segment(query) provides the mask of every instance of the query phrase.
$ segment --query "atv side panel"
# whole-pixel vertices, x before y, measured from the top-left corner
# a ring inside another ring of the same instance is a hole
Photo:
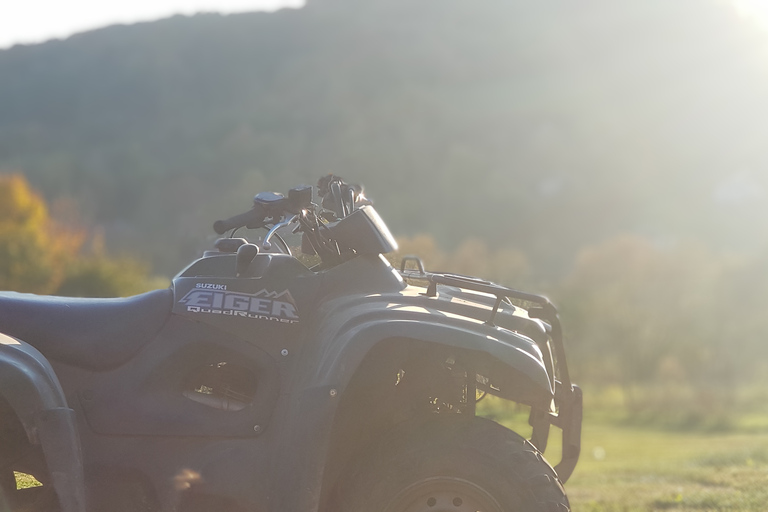
[[[279,370],[275,360],[261,349],[241,339],[178,315],[172,315],[163,330],[130,362],[112,371],[92,374],[86,388],[79,390],[79,398],[90,427],[95,433],[106,435],[242,437],[255,437],[254,425],[264,430],[270,422],[274,406],[279,394]],[[221,395],[224,389],[232,396]]]

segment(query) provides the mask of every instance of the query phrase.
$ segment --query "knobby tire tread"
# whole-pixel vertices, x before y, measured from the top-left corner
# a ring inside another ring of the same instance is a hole
[[[406,485],[407,478],[438,473],[464,478],[486,488],[495,498],[502,497],[502,507],[523,512],[570,512],[570,506],[563,487],[554,470],[532,444],[514,432],[488,419],[472,417],[464,418],[451,415],[432,417],[402,424],[395,428],[354,461],[341,479],[334,495],[332,509],[339,512],[379,511],[396,490]]]

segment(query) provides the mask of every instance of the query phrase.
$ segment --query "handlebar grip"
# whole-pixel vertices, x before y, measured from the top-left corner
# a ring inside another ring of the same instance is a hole
[[[264,209],[258,205],[255,205],[251,210],[224,220],[219,220],[214,223],[213,227],[216,233],[220,235],[230,230],[239,228],[245,226],[251,226],[263,222],[265,214]]]

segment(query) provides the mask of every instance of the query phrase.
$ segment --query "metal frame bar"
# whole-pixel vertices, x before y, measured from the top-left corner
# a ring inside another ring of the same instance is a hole
[[[494,327],[494,321],[501,303],[506,299],[510,302],[514,299],[534,304],[539,307],[528,308],[528,313],[530,317],[544,320],[550,324],[551,328],[550,334],[557,359],[557,367],[560,379],[566,389],[570,389],[572,384],[566,360],[561,326],[558,313],[555,307],[546,297],[505,287],[488,281],[470,277],[451,274],[426,272],[422,263],[417,257],[409,256],[403,258],[400,272],[404,278],[425,280],[429,282],[427,296],[436,296],[438,285],[453,286],[496,296],[496,302],[489,318],[486,323]],[[417,271],[405,270],[406,261],[416,261],[419,267]]]

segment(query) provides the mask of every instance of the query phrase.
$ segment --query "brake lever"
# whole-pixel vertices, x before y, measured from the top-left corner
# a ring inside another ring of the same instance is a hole
[[[281,221],[276,224],[269,230],[262,243],[262,249],[266,251],[271,250],[272,246],[271,242],[269,241],[272,236],[281,228],[289,225],[297,220],[299,216],[295,215],[289,219],[285,219]]]

